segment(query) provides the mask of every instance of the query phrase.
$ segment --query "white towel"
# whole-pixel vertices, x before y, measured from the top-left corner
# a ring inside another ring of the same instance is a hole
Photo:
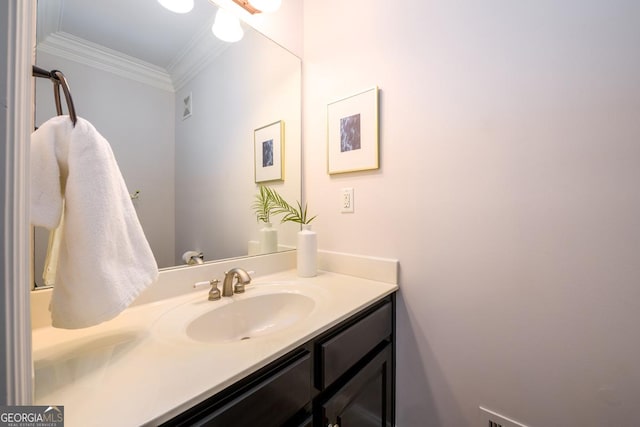
[[[42,276],[44,285],[49,286],[53,286],[55,282],[61,240],[63,232],[62,231],[64,227],[64,215],[63,214],[57,227],[50,231],[46,256],[43,273]],[[64,201],[63,200],[62,211],[64,214]]]
[[[50,307],[53,327],[72,329],[92,326],[115,317],[135,299],[141,291],[153,283],[158,277],[157,265],[138,219],[127,189],[109,144],[88,121],[79,118],[74,128],[68,116],[58,116],[47,121],[32,134],[31,149],[31,224],[53,229],[59,224],[64,207],[64,225],[59,250],[55,284]]]

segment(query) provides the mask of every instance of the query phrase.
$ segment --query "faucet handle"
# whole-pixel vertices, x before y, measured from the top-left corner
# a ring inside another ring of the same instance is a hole
[[[211,288],[208,295],[208,299],[209,301],[213,301],[221,299],[221,293],[217,286],[220,280],[216,279],[211,279],[210,282]]]
[[[247,274],[242,277],[238,277],[238,279],[234,285],[234,293],[244,293],[245,291],[245,285],[246,285],[250,284],[251,280],[251,276],[250,275],[255,273],[255,271],[245,271],[243,270],[241,271]]]
[[[201,286],[210,285],[211,287],[208,298],[211,301],[217,300],[221,299],[221,295],[220,291],[217,287],[219,280],[217,279],[211,279],[213,280],[198,282],[193,285],[194,289]]]

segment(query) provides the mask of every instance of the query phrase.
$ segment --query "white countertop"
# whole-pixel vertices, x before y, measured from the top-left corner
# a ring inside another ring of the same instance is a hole
[[[299,278],[294,270],[254,278],[245,295],[260,292],[260,285],[306,286],[320,296],[311,314],[289,328],[269,335],[248,340],[219,343],[206,343],[192,340],[183,333],[185,321],[176,317],[185,313],[184,306],[196,302],[198,307],[206,307],[210,304],[226,304],[232,301],[224,297],[221,301],[207,301],[208,289],[130,308],[114,319],[94,327],[77,330],[66,330],[44,327],[33,330],[33,355],[35,371],[35,405],[64,405],[66,426],[138,426],[147,423],[156,424],[155,420],[165,421],[264,366],[378,300],[398,289],[397,285],[321,271],[315,278]]]

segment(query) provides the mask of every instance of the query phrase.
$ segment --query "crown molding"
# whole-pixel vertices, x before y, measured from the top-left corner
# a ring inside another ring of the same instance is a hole
[[[227,49],[231,44],[219,40],[211,33],[211,27],[213,23],[213,19],[198,32],[194,36],[184,48],[171,62],[167,68],[167,72],[171,75],[175,91],[181,90],[189,81],[195,77],[207,66]]]
[[[127,55],[64,32],[55,32],[47,36],[37,47],[37,53],[43,52],[87,65],[100,70],[108,72],[170,92],[174,91],[171,76],[162,68]]]
[[[37,45],[37,52],[42,52],[57,56],[77,62],[133,80],[141,82],[163,90],[174,92],[181,89],[228,48],[230,44],[218,40],[210,32],[211,22],[197,33],[184,48],[171,62],[166,71],[162,68],[103,46],[64,32],[53,32]]]
[[[45,1],[37,1],[37,11],[36,15],[37,23],[36,42],[40,43],[44,41],[48,35],[55,33],[60,31],[63,9],[63,0],[49,0]]]
[[[220,41],[212,35],[211,29],[213,18],[202,28],[191,39],[165,69],[62,31],[60,26],[64,5],[64,0],[49,0],[38,2],[37,25],[38,30],[37,39],[37,52],[43,52],[77,62],[164,90],[174,92],[183,88],[189,81],[195,77],[217,57],[225,51],[231,44]]]

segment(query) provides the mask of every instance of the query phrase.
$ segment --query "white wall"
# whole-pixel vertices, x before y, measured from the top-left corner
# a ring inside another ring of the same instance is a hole
[[[640,164],[640,3],[633,0],[556,2],[464,1],[308,0],[304,2],[303,122],[305,194],[318,219],[314,222],[322,249],[400,258],[401,290],[398,306],[397,423],[400,427],[476,425],[480,403],[532,426],[640,426],[640,344],[636,331],[640,321]],[[326,103],[376,84],[380,86],[380,118],[381,170],[335,176],[326,175]],[[355,214],[339,214],[340,187],[355,187]]]
[[[37,58],[37,65],[46,69],[59,69],[65,74],[70,86],[78,116],[88,119],[111,145],[130,193],[140,189],[139,199],[133,201],[139,218],[160,268],[174,265],[174,115],[174,93],[169,92],[73,61],[39,51]],[[36,125],[40,124],[56,114],[51,81],[38,78],[36,97]],[[66,112],[66,104],[63,97],[63,108]],[[36,277],[40,276],[40,272],[36,270]]]
[[[193,103],[193,115],[184,120],[176,119],[176,258],[188,249],[202,251],[206,260],[226,258],[247,255],[248,240],[257,240],[259,226],[251,208],[257,189],[254,179],[254,130],[280,120],[285,122],[285,176],[284,182],[271,182],[266,184],[276,189],[290,202],[301,199],[300,155],[301,115],[300,107],[301,77],[300,60],[255,31],[246,31],[244,39],[225,51],[176,94],[176,113],[181,115],[183,99],[191,92]],[[279,244],[295,245],[295,237],[299,226],[291,223],[279,225],[274,222],[279,231]],[[234,191],[228,191],[231,184]]]

